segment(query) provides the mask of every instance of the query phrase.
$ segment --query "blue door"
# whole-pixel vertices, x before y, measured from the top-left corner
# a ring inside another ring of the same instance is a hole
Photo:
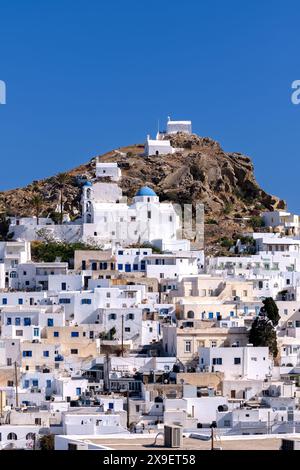
[[[131,265],[130,264],[126,264],[125,267],[125,272],[131,272]]]

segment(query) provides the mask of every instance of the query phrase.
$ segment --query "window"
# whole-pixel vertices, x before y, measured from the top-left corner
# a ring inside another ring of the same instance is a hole
[[[15,320],[15,324],[16,326],[20,326],[21,324],[21,318],[20,317],[16,317]]]
[[[253,361],[257,361],[257,357],[251,357],[252,362]]]
[[[134,320],[134,314],[133,313],[129,313],[128,315],[127,313],[126,320]]]
[[[34,387],[38,387],[38,380],[37,379],[33,379],[32,382],[32,386]]]
[[[230,427],[231,425],[231,424],[230,420],[224,420],[224,427]]]
[[[79,337],[79,332],[77,331],[72,331],[71,333],[71,337]]]
[[[39,336],[39,328],[34,328],[34,336],[37,337]]]
[[[10,380],[7,382],[7,386],[9,387],[13,387],[14,386],[14,382]]]
[[[47,321],[47,326],[49,327],[53,327],[54,325],[54,320],[52,318],[48,318]]]
[[[110,298],[111,297],[111,293],[109,292],[107,292],[106,295],[107,298]]]
[[[13,324],[12,323],[12,319],[9,317],[8,316],[6,324],[9,325]]]
[[[91,299],[85,298],[86,299],[82,299],[81,302],[82,305],[86,304],[87,305],[91,305],[92,302]]]
[[[95,262],[94,261],[91,265],[91,269],[95,271],[96,269],[97,271],[97,263]]]
[[[7,366],[11,366],[12,364],[12,358],[7,358]]]
[[[188,311],[187,314],[187,318],[192,319],[194,318],[194,312],[192,311]]]
[[[46,380],[46,388],[51,388],[51,380],[47,379],[49,380]]]
[[[211,319],[213,319],[214,315],[213,312],[209,312],[208,314],[208,318]]]
[[[133,269],[134,271],[138,271],[138,264],[133,264]]]
[[[3,298],[2,300],[2,304],[5,305],[7,305],[7,298]]]
[[[21,305],[23,305],[23,299],[21,298],[18,299],[18,304]]]
[[[123,264],[118,264],[118,270],[123,270]]]
[[[65,291],[67,286],[66,287],[66,282],[63,282],[61,285],[61,290],[64,291]]]
[[[23,357],[32,357],[32,351],[30,350],[24,350],[22,354]]]
[[[16,330],[16,336],[23,336],[23,330]]]
[[[125,332],[130,332],[130,327],[125,327]]]
[[[82,270],[86,270],[86,261],[84,260],[82,260]]]
[[[33,433],[28,433],[26,436],[26,440],[35,440],[35,434]]]
[[[25,380],[24,383],[24,388],[29,388],[29,380]]]
[[[300,321],[298,320],[296,320],[295,323],[295,327],[298,328],[300,327]]]
[[[59,301],[60,304],[69,304],[71,303],[71,299],[69,298],[60,298]]]
[[[43,357],[49,357],[49,352],[50,351],[47,350],[43,351]]]
[[[35,418],[35,425],[41,425],[41,418]]]
[[[212,363],[214,365],[222,365],[222,358],[213,358]]]
[[[239,357],[235,357],[234,360],[234,364],[237,365],[241,364],[241,358]]]
[[[191,351],[191,341],[189,340],[187,341],[185,341],[185,346],[184,350],[186,353],[190,353]]]
[[[59,332],[58,331],[54,331],[53,334],[54,337],[59,337]]]
[[[78,354],[78,349],[71,349],[71,354]]]
[[[119,255],[123,255],[124,251],[123,253],[123,250],[119,250],[118,253]]]
[[[81,387],[77,387],[76,390],[76,395],[79,396],[81,395]]]
[[[24,326],[31,326],[31,318],[27,317],[25,317],[24,320]]]
[[[117,316],[115,313],[112,313],[108,315],[108,320],[116,320]]]
[[[151,211],[148,211],[147,214],[148,219],[151,219]]]
[[[7,440],[17,440],[17,436],[16,434],[11,432],[11,434],[10,432],[7,436]]]

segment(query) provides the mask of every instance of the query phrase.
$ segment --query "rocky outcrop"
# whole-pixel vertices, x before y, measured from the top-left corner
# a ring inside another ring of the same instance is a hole
[[[147,185],[153,188],[162,200],[166,200],[182,204],[187,203],[204,203],[207,219],[216,219],[219,225],[229,226],[228,219],[233,225],[235,219],[239,217],[258,215],[264,210],[282,209],[286,207],[285,202],[274,196],[268,194],[260,188],[254,177],[254,168],[250,158],[239,153],[227,153],[223,151],[219,143],[207,137],[202,137],[194,135],[178,134],[164,137],[170,139],[173,146],[181,150],[172,155],[154,156],[146,158],[142,155],[144,150],[143,145],[137,144],[112,151],[98,157],[102,162],[117,162],[122,170],[122,179],[120,184],[124,195],[132,198],[140,186]],[[37,191],[41,194],[44,200],[44,215],[55,211],[58,203],[59,193],[55,185],[55,177],[34,182],[26,187],[0,193],[0,208],[10,215],[21,215],[26,216],[34,214],[30,202],[33,194]],[[76,217],[80,211],[80,199],[82,182],[84,177],[95,178],[95,157],[89,162],[69,172],[70,178],[64,189],[64,209],[72,217]]]

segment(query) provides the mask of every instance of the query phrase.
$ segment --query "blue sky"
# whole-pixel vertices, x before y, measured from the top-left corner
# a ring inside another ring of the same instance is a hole
[[[255,0],[246,3],[239,0],[171,0],[153,0],[147,3],[140,0],[81,1],[59,0],[46,1],[0,0],[0,78],[7,84],[7,105],[0,105],[0,190],[13,188],[73,167],[88,160],[95,155],[126,144],[143,142],[147,133],[155,134],[158,118],[162,124],[168,115],[180,119],[192,119],[194,132],[217,139],[226,151],[237,151],[250,155],[254,162],[257,180],[265,190],[287,200],[289,209],[300,212],[300,202],[298,196],[300,107],[291,103],[291,82],[300,78],[299,25],[297,1]]]

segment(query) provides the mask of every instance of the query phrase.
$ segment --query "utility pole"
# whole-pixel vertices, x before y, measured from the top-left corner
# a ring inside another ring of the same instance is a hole
[[[15,386],[16,402],[16,408],[20,407],[19,406],[18,391],[18,379],[17,368],[17,364],[16,360],[14,364],[15,368]]]
[[[129,407],[130,409],[129,394],[129,385],[128,383],[127,390],[127,427],[129,431],[130,425],[130,411]]]
[[[121,318],[122,322],[121,329],[121,345],[122,343],[121,350],[121,354],[123,358],[124,354],[124,315],[122,314]]]

